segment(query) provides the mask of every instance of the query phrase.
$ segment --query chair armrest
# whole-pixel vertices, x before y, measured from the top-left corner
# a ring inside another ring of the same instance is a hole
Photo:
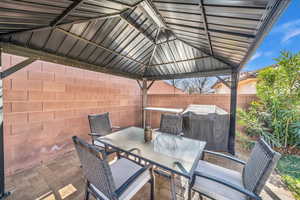
[[[149,170],[151,166],[149,165],[144,167],[139,170],[128,179],[126,180],[124,184],[119,187],[115,192],[116,193],[118,197],[122,195],[130,185],[134,183],[135,180],[143,173],[147,170]]]
[[[113,126],[111,127],[113,131],[116,131],[121,129],[121,127],[119,126]]]
[[[104,136],[98,133],[89,133],[88,135],[92,137],[99,137]]]
[[[197,171],[195,171],[192,178],[191,187],[192,187],[195,181],[196,176],[198,176],[207,179],[211,180],[224,185],[239,192],[244,194],[256,200],[261,200],[261,197],[260,197],[256,194],[246,189],[239,186],[240,185],[233,184],[223,179],[218,178],[213,176],[207,175]]]
[[[108,155],[113,153],[117,153],[118,151],[116,149],[108,148],[106,147],[105,149],[105,153]]]
[[[220,153],[206,150],[204,150],[204,154],[205,153],[213,155],[220,157],[222,157],[236,162],[240,164],[245,165],[246,163],[246,162],[235,157],[234,157]]]
[[[131,152],[136,151],[138,151],[136,152],[140,154],[141,152],[142,151],[138,148],[133,148],[127,151]]]

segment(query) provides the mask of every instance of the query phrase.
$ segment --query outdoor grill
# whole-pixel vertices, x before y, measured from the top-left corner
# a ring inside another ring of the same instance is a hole
[[[228,152],[229,123],[230,119],[229,113],[215,105],[195,105],[191,104],[193,105],[189,105],[183,113],[183,118],[184,136],[186,137],[208,142],[205,149],[210,150]]]

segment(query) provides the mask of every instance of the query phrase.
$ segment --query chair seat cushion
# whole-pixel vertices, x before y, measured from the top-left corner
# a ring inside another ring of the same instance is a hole
[[[113,178],[116,188],[120,188],[125,182],[139,170],[143,167],[125,158],[121,158],[115,162],[111,165],[110,165]],[[134,183],[131,184],[126,190],[119,198],[121,200],[128,200],[132,198],[151,178],[149,170],[144,171],[139,177],[135,179]],[[103,194],[99,191],[92,185],[93,189],[103,196]],[[104,199],[106,199],[105,196]]]
[[[242,200],[247,199],[245,195],[239,192],[224,185],[208,179],[197,176],[195,180],[195,182],[192,189],[201,193],[206,196],[210,197],[214,199],[223,200]],[[237,185],[241,187],[244,187],[242,181],[242,175],[238,172],[218,166],[205,161],[200,160],[196,169],[196,171],[200,172],[204,174],[225,180],[233,184]]]

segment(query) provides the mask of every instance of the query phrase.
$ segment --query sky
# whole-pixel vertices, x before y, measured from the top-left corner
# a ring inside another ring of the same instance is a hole
[[[274,59],[279,57],[281,51],[289,51],[293,53],[300,52],[300,0],[292,0],[288,7],[279,18],[276,24],[274,25],[269,33],[257,49],[243,69],[243,71],[247,71],[256,70],[270,65],[276,63]]]

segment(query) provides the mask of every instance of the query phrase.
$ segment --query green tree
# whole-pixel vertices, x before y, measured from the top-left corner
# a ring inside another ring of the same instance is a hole
[[[252,103],[247,110],[238,110],[239,118],[239,123],[245,127],[246,133],[253,135],[258,135],[263,137],[272,144],[279,147],[286,147],[291,146],[292,148],[300,145],[300,53],[296,54],[292,54],[287,52],[283,52],[280,57],[275,61],[279,62],[275,66],[266,68],[260,71],[258,76],[257,93],[258,100]]]

